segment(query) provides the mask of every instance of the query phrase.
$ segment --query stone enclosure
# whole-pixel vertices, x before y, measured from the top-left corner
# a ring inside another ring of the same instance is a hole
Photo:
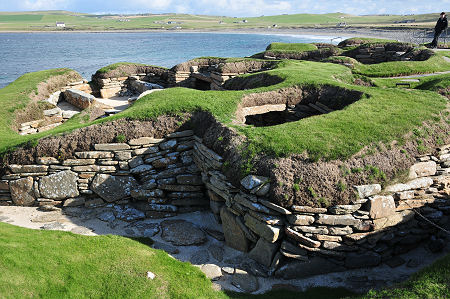
[[[274,183],[267,177],[248,175],[241,180],[239,185],[233,184],[223,172],[224,159],[207,147],[192,130],[170,133],[162,139],[143,137],[120,143],[95,144],[91,151],[75,152],[75,159],[64,159],[60,157],[37,157],[35,163],[30,165],[8,165],[8,172],[0,180],[0,205],[40,206],[44,208],[82,206],[90,208],[112,205],[121,211],[122,220],[131,222],[145,218],[166,218],[178,214],[208,209],[216,216],[216,220],[221,223],[226,244],[231,247],[244,252],[259,264],[259,275],[273,275],[286,279],[297,278],[355,268],[376,266],[382,262],[396,262],[395,255],[403,253],[417,246],[422,241],[427,240],[435,251],[444,245],[438,226],[448,220],[450,208],[448,199],[450,188],[450,145],[440,147],[437,156],[421,156],[410,169],[408,181],[383,188],[378,184],[354,186],[358,198],[349,204],[318,208],[294,205],[286,208],[272,202],[269,191]]]

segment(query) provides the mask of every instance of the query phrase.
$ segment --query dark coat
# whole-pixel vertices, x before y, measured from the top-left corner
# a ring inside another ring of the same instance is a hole
[[[442,18],[439,18],[436,24],[435,29],[436,32],[441,32],[447,28],[448,26],[448,21],[446,17]]]

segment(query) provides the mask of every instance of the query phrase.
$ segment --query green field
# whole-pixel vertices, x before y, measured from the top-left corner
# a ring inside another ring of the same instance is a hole
[[[18,30],[45,31],[57,30],[56,22],[65,22],[67,28],[58,30],[133,30],[156,29],[186,29],[211,30],[257,28],[267,28],[275,25],[279,28],[322,27],[334,27],[343,22],[348,26],[368,26],[399,27],[431,28],[439,14],[427,14],[407,16],[394,15],[384,16],[357,16],[339,13],[319,14],[299,14],[242,18],[196,15],[182,14],[140,15],[127,15],[123,16],[113,15],[94,15],[62,11],[0,13],[0,31],[14,31]],[[413,24],[397,23],[401,21],[415,19]]]

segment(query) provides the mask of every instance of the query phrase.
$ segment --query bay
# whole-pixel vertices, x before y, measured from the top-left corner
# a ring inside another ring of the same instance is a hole
[[[114,63],[124,61],[171,67],[179,63],[201,56],[236,57],[245,57],[265,50],[266,46],[273,42],[330,42],[331,37],[323,36],[254,34],[242,33],[204,33],[156,32],[114,32],[92,33],[85,32],[75,33],[40,33],[0,33],[0,89],[26,73],[48,69],[66,67],[76,70],[85,78],[90,80],[92,74],[101,67]]]

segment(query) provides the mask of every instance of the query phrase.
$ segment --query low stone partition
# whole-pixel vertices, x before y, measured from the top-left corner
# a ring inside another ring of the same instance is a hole
[[[221,221],[227,245],[241,251],[248,252],[249,256],[260,264],[261,268],[256,270],[261,275],[273,275],[286,279],[298,278],[356,268],[376,266],[382,262],[395,264],[403,262],[394,256],[408,251],[432,236],[430,249],[439,251],[444,245],[438,226],[448,221],[450,209],[450,144],[441,148],[438,157],[432,156],[418,157],[418,163],[410,167],[409,182],[387,186],[383,191],[379,184],[353,186],[358,197],[353,203],[322,208],[294,205],[288,208],[277,205],[270,201],[269,192],[272,182],[266,177],[250,175],[241,180],[241,186],[235,187],[220,171],[223,162],[222,158],[204,146],[198,139],[194,146],[194,160],[201,170],[210,201],[211,210]]]
[[[131,140],[127,143],[95,144],[94,151],[75,152],[76,159],[59,159],[52,157],[38,157],[34,165],[8,165],[9,173],[1,178],[0,185],[0,204],[5,205],[38,206],[61,206],[66,207],[83,205],[87,207],[97,206],[109,203],[121,205],[126,204],[132,204],[137,212],[143,217],[169,217],[178,213],[189,212],[202,209],[210,205],[204,194],[204,189],[199,170],[192,160],[193,138],[193,131],[185,131],[169,134],[166,139],[157,139],[146,137]]]
[[[423,50],[414,49],[412,45],[404,43],[389,43],[385,44],[367,44],[360,46],[353,50],[347,51],[344,55],[355,59],[362,63],[367,64],[373,64],[392,61],[421,61],[429,59],[433,55],[432,51],[427,49]]]
[[[85,109],[91,107],[95,102],[95,98],[94,96],[83,91],[82,91],[75,89],[69,89],[63,92],[63,94],[64,100],[69,103],[76,107],[81,109]]]
[[[355,198],[350,204],[324,207],[300,206],[296,205],[284,207],[273,202],[270,191],[276,183],[264,176],[248,175],[242,179],[239,186],[233,185],[223,172],[226,162],[222,157],[207,147],[192,131],[188,130],[169,134],[163,139],[143,137],[121,143],[95,144],[92,151],[75,152],[75,159],[60,159],[52,157],[37,157],[34,165],[8,165],[9,172],[0,179],[0,205],[40,206],[44,208],[83,206],[91,208],[110,204],[120,211],[120,219],[131,222],[143,218],[164,218],[187,212],[210,209],[222,226],[226,245],[246,253],[259,264],[251,272],[263,276],[274,275],[285,279],[298,278],[350,269],[375,266],[381,263],[394,264],[405,262],[395,255],[407,252],[423,241],[428,240],[430,249],[438,251],[444,247],[445,243],[440,226],[448,223],[450,211],[450,145],[442,146],[436,156],[426,155],[417,158],[417,163],[410,168],[407,182],[382,187],[378,184],[354,186]]]

